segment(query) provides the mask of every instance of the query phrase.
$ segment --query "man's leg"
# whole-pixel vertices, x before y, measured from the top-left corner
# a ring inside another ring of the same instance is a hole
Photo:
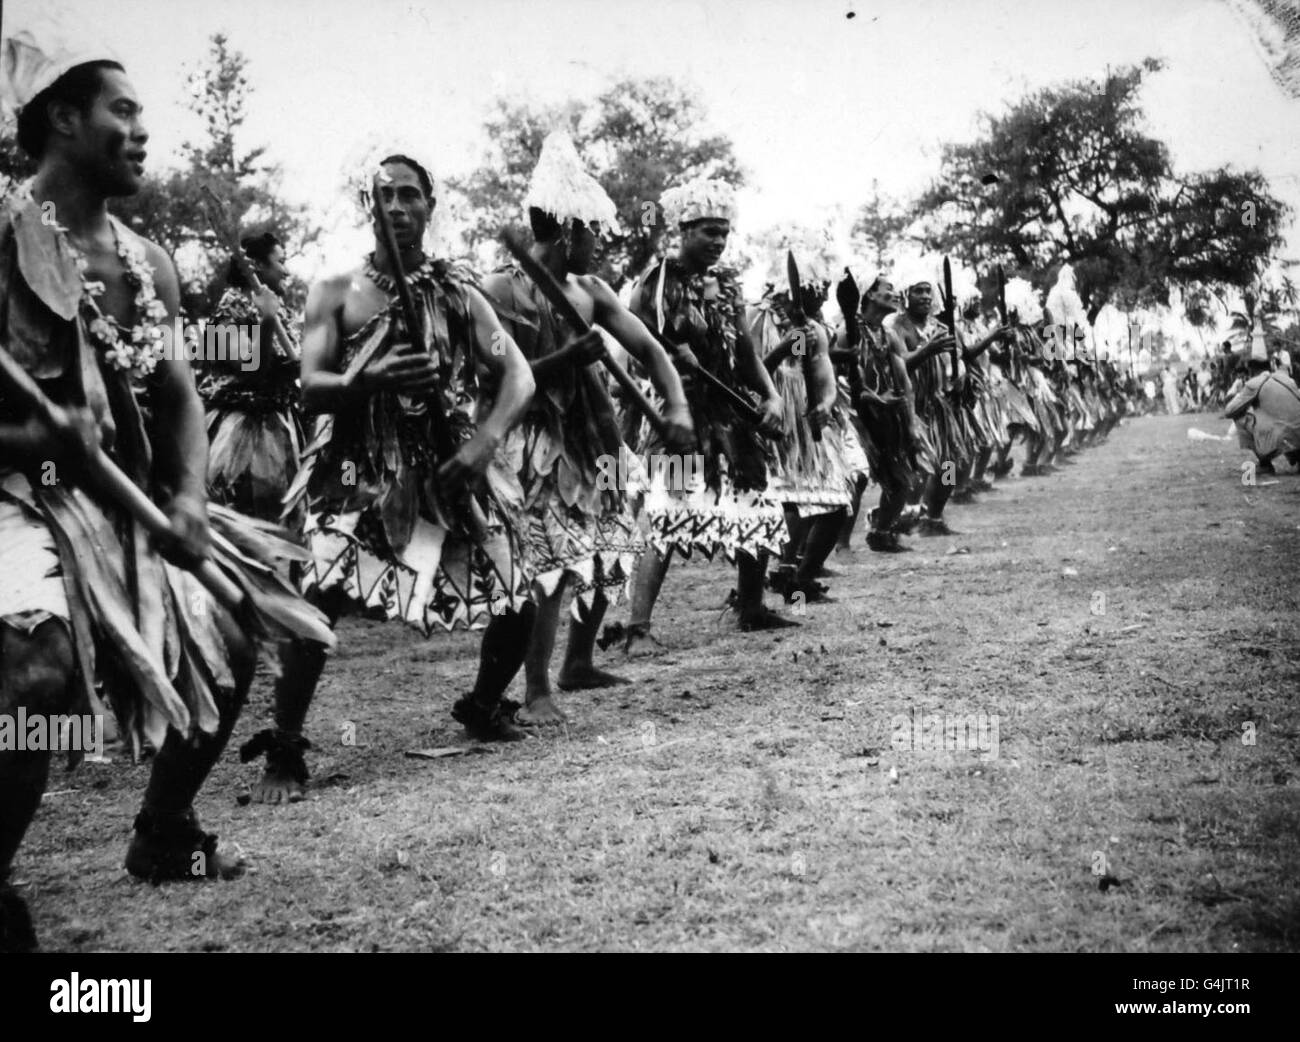
[[[566,716],[554,702],[549,680],[549,667],[555,644],[563,599],[569,576],[563,575],[550,596],[539,597],[524,660],[526,684],[524,705],[515,715],[516,722],[525,726],[560,726],[566,723]]]
[[[794,578],[804,551],[804,545],[809,528],[809,522],[800,518],[797,508],[794,504],[782,504],[789,539],[783,544],[780,559],[780,563],[767,579],[768,588],[788,599],[793,592]]]
[[[75,660],[66,622],[50,618],[28,634],[0,623],[0,714],[15,721],[20,707],[29,715],[60,716],[70,711],[74,695]],[[0,750],[0,953],[30,951],[36,947],[36,938],[25,903],[6,883],[11,864],[44,793],[52,754],[48,751]]]
[[[282,646],[281,673],[275,684],[274,701],[274,729],[261,732],[241,748],[241,758],[246,762],[265,752],[267,764],[263,777],[252,789],[252,799],[259,803],[275,804],[302,800],[308,775],[303,753],[310,745],[301,732],[328,656],[325,648],[317,643],[304,641],[289,641]],[[326,615],[330,628],[335,627],[346,605],[347,597],[341,589],[335,588],[319,593],[308,599]]]
[[[907,504],[907,489],[882,475],[881,495],[878,506],[870,515],[871,528],[867,536],[868,547],[874,552],[903,552],[909,549],[901,543],[896,527]]]
[[[763,551],[756,557],[742,551],[737,553],[737,606],[741,631],[748,631],[791,627],[799,625],[767,609],[763,602],[763,583],[768,554]]]
[[[960,463],[957,469],[955,485],[950,492],[950,497],[954,503],[969,503],[973,497],[973,490],[971,486],[971,477],[973,465],[972,461],[966,460]]]
[[[794,589],[803,591],[810,602],[820,599],[826,599],[823,591],[815,581],[835,545],[844,523],[847,508],[841,508],[830,513],[818,515],[811,520],[802,558],[794,577]]]
[[[841,527],[837,544],[837,550],[848,551],[851,547],[851,536],[856,527],[860,512],[862,500],[869,483],[867,475],[859,475],[855,481],[853,495],[850,510]]]
[[[780,558],[783,565],[797,566],[799,561],[809,528],[809,522],[800,516],[796,507],[790,503],[782,506],[790,539],[782,546],[782,552]]]
[[[557,686],[563,691],[605,688],[627,683],[627,679],[594,667],[593,659],[597,635],[609,605],[608,600],[603,590],[596,589],[590,609],[578,604],[579,619],[570,621],[568,641],[565,658],[557,680]]]
[[[218,694],[218,728],[214,734],[198,734],[188,739],[171,729],[155,758],[124,865],[132,875],[153,882],[210,878],[231,879],[244,873],[243,861],[222,855],[216,851],[216,836],[202,832],[192,805],[198,791],[223,752],[248,695],[256,667],[256,650],[230,617],[222,613],[217,620],[229,657],[235,684],[233,692]]]
[[[926,511],[926,516],[918,527],[918,535],[953,535],[943,518],[943,512],[953,491],[953,486],[942,480],[941,474],[932,474],[928,480],[923,501]]]
[[[464,725],[470,736],[483,741],[511,741],[525,739],[526,733],[513,724],[503,700],[505,692],[523,664],[536,615],[536,606],[529,601],[519,610],[492,616],[484,632],[480,648],[480,664],[473,692],[455,702],[452,711],[453,718]]]
[[[992,488],[991,483],[985,479],[985,474],[993,452],[993,447],[989,445],[979,450],[975,458],[970,477],[970,485],[975,492],[988,491]]]
[[[671,561],[672,550],[663,555],[650,546],[638,562],[634,578],[630,615],[624,638],[624,651],[630,653],[637,641],[650,638],[652,614]]]

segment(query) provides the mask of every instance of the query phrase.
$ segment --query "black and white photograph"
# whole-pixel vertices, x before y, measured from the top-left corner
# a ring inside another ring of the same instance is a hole
[[[6,0],[0,10],[0,953],[43,953],[32,1009],[149,1021],[176,953],[997,953],[1141,956],[1087,989],[1106,1023],[1164,1015],[1249,1021],[1279,999],[1229,955],[1300,951],[1300,0],[478,0]],[[150,957],[105,978],[93,955]]]

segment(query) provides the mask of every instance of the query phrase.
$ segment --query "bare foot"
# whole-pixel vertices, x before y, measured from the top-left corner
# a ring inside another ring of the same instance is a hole
[[[515,722],[520,726],[543,727],[561,727],[568,723],[566,716],[558,707],[550,696],[542,696],[528,701],[515,715]]]
[[[764,606],[759,606],[756,610],[739,614],[739,629],[743,632],[751,632],[776,629],[791,628],[797,628],[800,624],[777,614]]]
[[[581,666],[565,667],[559,675],[556,686],[565,691],[607,688],[629,683],[629,679],[607,672],[589,664]]]
[[[268,767],[260,780],[252,787],[251,794],[252,801],[260,804],[275,805],[299,802],[305,799],[304,785],[285,772]]]

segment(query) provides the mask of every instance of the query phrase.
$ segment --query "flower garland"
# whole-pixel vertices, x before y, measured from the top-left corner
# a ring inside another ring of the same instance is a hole
[[[126,283],[134,289],[133,309],[140,321],[131,327],[128,338],[123,338],[121,325],[101,309],[98,300],[106,291],[104,282],[85,278],[89,263],[83,252],[74,245],[68,230],[56,221],[46,219],[75,263],[82,283],[81,309],[88,331],[104,358],[113,368],[141,379],[152,374],[161,356],[164,331],[157,325],[167,318],[167,306],[159,299],[155,288],[153,271],[142,246],[133,239],[124,238],[120,233],[117,221],[110,217],[117,255],[124,265]],[[29,182],[22,187],[23,198],[34,203]]]

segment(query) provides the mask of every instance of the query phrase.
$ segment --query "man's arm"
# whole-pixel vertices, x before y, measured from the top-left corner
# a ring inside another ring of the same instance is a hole
[[[597,360],[604,349],[598,333],[575,338],[544,357],[526,359],[537,387],[553,385],[568,371],[576,367],[588,365]],[[514,303],[511,279],[503,273],[493,273],[482,282],[480,292],[491,306],[499,322],[510,322]]]
[[[688,435],[693,426],[681,381],[665,349],[636,315],[624,307],[608,284],[598,277],[590,275],[581,281],[593,299],[595,322],[611,333],[621,345],[647,372],[653,384],[665,402],[665,418],[669,423],[685,429]]]
[[[908,349],[906,336],[898,330],[897,324],[887,319],[882,328],[888,333],[894,334],[898,341],[901,351],[901,356],[909,372],[917,368],[921,363],[935,354],[951,346],[953,342],[951,336],[945,335],[937,336],[920,345],[914,350]]]
[[[1242,416],[1255,403],[1259,388],[1263,381],[1255,378],[1244,384],[1240,390],[1224,405],[1223,417],[1234,421]]]
[[[906,360],[907,353],[901,337],[895,331],[886,328],[882,330],[889,353],[889,363],[893,373],[895,385],[903,400],[903,410],[911,430],[919,429],[919,422],[915,412],[915,397]]]
[[[808,390],[810,412],[815,413],[823,424],[830,419],[838,394],[838,388],[833,367],[830,360],[830,342],[822,325],[813,324],[814,335],[809,358],[809,372],[810,380]]]
[[[150,440],[153,452],[154,475],[160,487],[167,489],[172,499],[165,507],[176,541],[162,544],[165,552],[178,562],[192,564],[207,557],[210,541],[206,510],[206,477],[208,462],[208,442],[203,407],[198,395],[188,361],[172,352],[173,357],[162,357],[151,377],[154,408]],[[179,311],[179,281],[171,258],[157,245],[144,239],[147,260],[153,269],[156,292],[166,309],[165,324],[173,324]]]
[[[306,305],[301,362],[301,393],[303,409],[308,412],[332,413],[364,401],[362,373],[349,376],[339,372],[340,352],[339,319],[349,279],[346,275],[315,282],[309,291]]]
[[[478,433],[499,444],[509,430],[522,418],[532,399],[536,386],[529,364],[517,345],[501,325],[493,309],[477,290],[467,288],[467,299],[473,330],[473,343],[477,359],[495,379],[497,392],[492,410],[478,426]]]
[[[176,497],[189,496],[205,502],[208,443],[202,405],[197,393],[189,363],[182,357],[163,357],[154,371],[154,425],[157,432],[151,438],[157,479]],[[155,273],[155,286],[160,300],[166,308],[165,324],[172,325],[179,311],[179,283],[172,260],[158,245],[146,242],[147,257]]]
[[[450,484],[470,483],[485,473],[510,429],[522,418],[532,398],[536,385],[528,362],[515,342],[502,327],[492,307],[476,289],[467,288],[466,295],[472,330],[471,341],[477,360],[495,379],[497,391],[491,413],[478,424],[473,436],[461,444],[454,455],[439,466],[437,475]]]
[[[735,366],[737,374],[751,387],[764,397],[760,407],[763,417],[759,427],[774,434],[782,430],[784,409],[783,404],[750,336],[743,328],[737,328],[735,353]]]
[[[971,363],[1009,332],[1009,327],[999,326],[982,338],[972,346],[963,345],[963,359]]]

